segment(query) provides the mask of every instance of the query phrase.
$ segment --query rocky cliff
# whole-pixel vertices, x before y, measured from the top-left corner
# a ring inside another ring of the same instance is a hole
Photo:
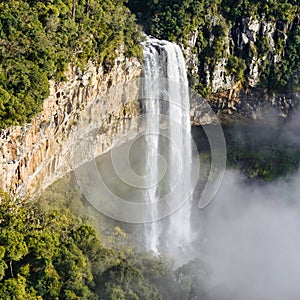
[[[299,32],[300,18],[298,15],[288,20],[268,20],[264,15],[259,18],[248,17],[237,19],[234,23],[230,22],[221,15],[217,14],[213,16],[207,16],[204,25],[198,27],[195,31],[191,33],[186,43],[182,45],[186,58],[188,71],[193,85],[197,87],[199,83],[203,84],[213,93],[215,93],[233,88],[238,82],[242,82],[244,86],[251,88],[256,87],[265,80],[272,79],[272,74],[267,74],[274,66],[274,71],[282,62],[288,58],[287,52],[291,50],[287,44],[297,48]],[[275,74],[279,77],[284,74]],[[293,71],[300,72],[297,69]]]
[[[259,19],[251,17],[238,19],[235,23],[230,24],[220,15],[209,18],[210,30],[205,26],[197,28],[190,36],[186,45],[182,45],[185,54],[188,71],[193,88],[197,90],[200,85],[210,92],[207,97],[215,113],[219,115],[222,121],[231,120],[251,119],[266,122],[270,121],[270,109],[272,113],[272,118],[285,118],[298,106],[299,98],[299,69],[295,71],[285,89],[277,89],[280,82],[286,80],[284,72],[285,66],[289,64],[287,51],[293,51],[287,46],[291,39],[295,39],[300,22],[299,16],[283,21],[276,20],[270,21],[264,15]],[[191,114],[195,124],[205,119],[200,105],[193,101]],[[203,34],[210,44],[203,51]],[[207,53],[206,49],[210,49],[211,56]]]
[[[66,75],[66,82],[60,83],[50,82],[50,95],[44,103],[43,110],[31,123],[23,126],[9,128],[1,131],[0,140],[1,155],[0,160],[0,188],[22,196],[28,191],[32,193],[51,184],[53,181],[72,169],[72,159],[71,154],[75,139],[79,139],[78,124],[88,124],[91,118],[99,118],[103,123],[101,130],[91,138],[97,139],[97,155],[110,149],[116,137],[122,132],[125,120],[139,114],[138,104],[134,102],[124,103],[121,95],[107,99],[99,104],[99,99],[111,87],[141,75],[141,65],[136,59],[128,60],[120,54],[113,67],[109,71],[91,64],[84,73],[77,68],[70,68]],[[285,22],[271,22],[264,19],[244,18],[230,26],[222,16],[213,16],[207,21],[212,28],[199,28],[191,33],[188,43],[182,46],[184,52],[191,85],[195,89],[202,83],[212,92],[208,98],[212,111],[202,99],[197,97],[191,101],[191,119],[193,125],[208,124],[215,120],[213,112],[217,114],[223,124],[253,120],[268,122],[287,117],[299,103],[299,93],[291,91],[280,93],[267,94],[264,89],[258,88],[267,61],[271,61],[273,65],[283,60],[285,56],[282,46],[286,41],[290,31],[299,25],[299,18]],[[203,57],[201,42],[204,33],[215,52],[210,59]],[[219,49],[214,48],[217,44]]]
[[[78,124],[97,117],[100,122],[105,119],[97,138],[98,155],[104,152],[111,147],[115,136],[119,134],[125,120],[139,113],[139,108],[137,103],[132,102],[124,104],[121,96],[105,99],[101,96],[112,86],[123,83],[140,75],[142,65],[135,59],[128,60],[120,54],[112,68],[108,71],[98,66],[91,64],[87,67],[85,72],[81,72],[77,67],[70,68],[66,74],[67,80],[61,83],[50,82],[50,95],[44,102],[42,113],[36,116],[32,122],[23,126],[11,127],[1,131],[0,140],[0,188],[11,193],[24,196],[26,192],[33,193],[47,186],[67,172],[71,170],[72,166],[71,152],[74,139],[78,139]],[[99,99],[103,100],[99,104]]]

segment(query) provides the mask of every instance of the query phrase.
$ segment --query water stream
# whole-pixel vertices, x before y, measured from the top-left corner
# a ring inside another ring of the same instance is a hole
[[[155,220],[160,208],[159,202],[163,195],[160,189],[159,179],[163,170],[159,168],[162,164],[160,155],[164,155],[164,161],[167,167],[163,179],[164,189],[172,199],[172,203],[180,207],[174,216],[170,217],[167,222],[154,222],[145,225],[145,247],[157,253],[163,249],[181,249],[188,245],[192,236],[190,223],[191,207],[191,198],[188,194],[192,191],[190,174],[192,155],[190,134],[189,98],[188,83],[184,58],[179,46],[171,42],[148,38],[144,45],[144,79],[143,83],[144,103],[144,110],[146,117],[146,125],[145,136],[146,142],[145,155],[147,179],[149,188],[145,192],[145,202],[158,203],[151,212]]]

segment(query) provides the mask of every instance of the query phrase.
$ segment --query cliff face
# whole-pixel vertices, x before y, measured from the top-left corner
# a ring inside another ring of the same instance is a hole
[[[77,68],[70,68],[66,75],[66,82],[60,83],[50,82],[50,96],[45,100],[42,112],[29,124],[22,126],[8,128],[1,131],[0,140],[0,188],[13,194],[24,195],[27,191],[31,194],[47,186],[67,172],[71,170],[71,150],[74,139],[78,137],[77,124],[99,116],[99,121],[106,118],[102,131],[98,135],[98,154],[105,152],[111,147],[115,136],[117,136],[126,119],[138,114],[139,107],[136,103],[123,104],[122,97],[111,97],[97,106],[97,111],[93,110],[97,101],[111,86],[125,82],[140,75],[141,65],[136,59],[128,60],[120,54],[112,69],[108,72],[99,67],[90,64],[84,74]]]
[[[204,84],[214,93],[233,88],[239,81],[243,81],[244,85],[248,87],[257,87],[263,76],[267,65],[273,64],[278,64],[286,55],[286,45],[289,33],[296,30],[300,23],[299,16],[287,21],[269,21],[262,17],[259,20],[251,17],[238,19],[234,24],[229,23],[222,15],[207,17],[206,23],[211,27],[209,29],[207,24],[193,32],[187,42],[187,46],[183,46],[186,58],[188,71],[195,86],[200,82]],[[203,34],[208,41],[208,45],[203,52]]]
[[[272,118],[286,118],[293,109],[299,104],[299,94],[294,86],[290,85],[286,92],[276,92],[269,95],[261,85],[263,80],[268,84],[270,70],[274,69],[272,75],[277,76],[276,71],[277,66],[286,58],[288,36],[299,26],[299,17],[287,21],[269,21],[262,17],[261,19],[243,18],[230,25],[222,16],[215,15],[210,21],[212,29],[199,28],[191,34],[187,46],[183,47],[185,53],[187,66],[191,81],[195,89],[200,84],[212,92],[208,99],[215,113],[219,115],[221,120],[234,118],[259,120],[263,122],[270,121],[269,111],[272,110]],[[191,112],[194,123],[200,123],[204,116],[197,102],[193,102]],[[208,59],[207,53],[203,54],[200,46],[204,31],[212,49],[212,57]],[[218,28],[218,35],[215,33]]]
[[[101,154],[110,149],[118,135],[122,135],[124,127],[124,121],[139,114],[138,103],[134,102],[123,104],[121,95],[107,99],[99,104],[98,100],[111,87],[137,77],[141,74],[141,64],[136,60],[127,60],[121,54],[110,71],[90,64],[84,74],[76,68],[70,68],[66,75],[68,80],[63,83],[50,82],[50,96],[44,103],[43,111],[29,124],[19,127],[12,127],[0,132],[0,188],[15,194],[24,195],[27,191],[33,193],[49,185],[56,179],[72,169],[72,159],[71,154],[75,139],[81,138],[78,134],[78,124],[89,124],[92,119],[104,121],[101,129],[97,134],[92,136],[97,142],[97,155]],[[224,34],[217,44],[221,47],[221,55],[216,55],[212,60],[201,60],[200,37],[201,27],[191,34],[187,47],[183,47],[186,59],[186,63],[191,82],[194,86],[202,82],[213,92],[209,100],[210,105],[223,124],[230,124],[251,119],[263,122],[268,122],[287,117],[296,106],[299,101],[299,93],[282,93],[269,96],[262,90],[256,88],[263,72],[265,61],[280,62],[284,56],[284,52],[277,44],[284,43],[289,32],[295,25],[295,20],[288,22],[268,22],[264,19],[258,20],[250,18],[245,18],[228,27],[223,17],[213,17],[210,22],[214,28],[223,28]],[[214,122],[215,116],[205,102],[199,103],[197,99],[191,99],[191,119],[193,125],[209,124]],[[212,46],[217,37],[214,30],[205,31]],[[243,69],[246,75],[244,85],[239,75],[238,68]],[[235,56],[242,53],[244,58],[245,66]],[[263,53],[259,50],[263,42],[265,48]],[[248,86],[247,91],[241,87]],[[229,69],[230,64],[233,71]]]
[[[258,124],[263,124],[275,126],[280,126],[284,120],[288,118],[299,105],[300,97],[300,93],[279,93],[272,95],[268,95],[262,91],[247,91],[231,89],[229,90],[217,93],[210,98],[208,102],[204,101],[194,100],[191,101],[191,112],[190,110],[192,124],[196,126],[214,123],[217,115],[218,121],[223,125],[246,124],[251,124],[254,122]]]

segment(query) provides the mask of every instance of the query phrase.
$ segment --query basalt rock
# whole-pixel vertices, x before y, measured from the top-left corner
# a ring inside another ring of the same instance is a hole
[[[295,26],[299,26],[299,16],[289,20],[283,21],[278,20],[270,21],[264,15],[257,19],[250,17],[241,18],[231,25],[221,16],[213,16],[209,23],[212,28],[218,26],[223,28],[224,36],[219,40],[221,52],[219,57],[209,57],[210,63],[201,56],[200,42],[201,36],[199,32],[203,29],[208,36],[208,40],[213,46],[213,41],[217,38],[213,29],[208,31],[205,27],[196,29],[190,36],[186,45],[182,45],[184,51],[188,73],[192,87],[197,90],[197,85],[201,83],[211,92],[207,99],[213,110],[218,116],[222,123],[243,122],[253,120],[266,123],[275,120],[287,118],[299,104],[299,93],[297,89],[284,92],[275,92],[269,93],[260,86],[261,76],[266,63],[276,64],[282,60],[285,54],[284,47],[290,30],[294,30]],[[203,107],[202,99],[191,102],[191,118],[194,125],[213,122],[212,113],[208,113]],[[232,57],[242,56],[246,66],[243,80],[237,80],[228,67],[228,60]]]
[[[102,124],[97,135],[97,153],[101,154],[110,149],[116,136],[121,133],[125,121],[139,114],[139,105],[134,102],[124,103],[121,97],[102,97],[109,88],[118,84],[122,84],[131,79],[139,76],[141,72],[141,64],[135,59],[128,60],[120,54],[110,71],[90,63],[85,72],[75,67],[70,67],[66,75],[67,81],[59,83],[50,81],[50,95],[44,102],[42,112],[34,118],[32,122],[23,126],[15,126],[2,130],[0,136],[0,188],[15,195],[23,196],[28,193],[33,194],[46,187],[72,169],[72,163],[71,151],[74,139],[78,139],[78,124],[82,124],[96,117]],[[96,105],[97,101],[103,101]]]

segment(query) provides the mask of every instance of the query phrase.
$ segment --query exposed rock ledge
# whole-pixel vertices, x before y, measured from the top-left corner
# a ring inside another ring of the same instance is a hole
[[[191,100],[191,112],[190,110],[192,124],[196,126],[214,123],[216,119],[223,125],[243,124],[250,123],[266,124],[276,126],[293,114],[299,106],[300,100],[300,92],[293,92],[279,93],[272,95],[267,95],[264,91],[256,89],[248,90],[231,89],[222,92],[216,93],[208,100],[209,106],[206,101]]]
[[[70,160],[70,150],[72,146],[72,142],[76,136],[75,131],[77,123],[84,119],[88,120],[93,112],[93,103],[111,86],[128,81],[141,75],[141,64],[135,59],[128,60],[120,54],[111,70],[107,73],[100,67],[90,64],[84,74],[77,68],[70,68],[66,75],[68,80],[63,83],[50,82],[50,96],[45,100],[42,112],[28,125],[13,127],[0,131],[0,188],[11,193],[23,196],[28,192],[32,194],[49,185],[71,169]],[[103,153],[112,146],[114,136],[118,134],[124,120],[138,114],[138,106],[132,102],[125,106],[122,102],[122,97],[112,97],[106,101],[102,101],[100,111],[96,111],[100,118],[108,117],[105,126],[105,134],[98,133],[98,151]]]
[[[131,84],[128,90],[121,90],[107,98],[103,98],[109,88],[118,85],[123,86],[123,84],[141,75],[142,66],[136,59],[130,60],[120,56],[111,70],[106,73],[103,69],[91,64],[84,74],[76,68],[70,68],[66,75],[68,80],[63,83],[50,82],[50,97],[45,100],[43,110],[30,124],[9,128],[0,132],[0,189],[22,196],[35,193],[46,187],[72,169],[74,161],[72,155],[72,149],[77,140],[85,136],[85,132],[77,133],[81,129],[98,120],[103,122],[101,126],[87,132],[88,139],[92,140],[97,156],[111,149],[118,136],[122,137],[124,131],[128,132],[128,123],[135,127],[139,127],[132,120],[134,116],[138,116],[140,112],[139,103],[134,99],[137,99],[138,88]],[[239,123],[254,120],[261,122],[267,122],[287,117],[299,102],[299,94],[279,95],[267,98],[264,93],[252,92],[246,93],[238,88],[215,94],[213,98],[209,100],[210,105],[198,98],[191,99],[191,117],[192,125],[202,125],[214,123],[217,119],[223,124]],[[80,160],[88,160],[82,148],[80,155]],[[133,99],[133,102],[122,102],[124,94],[127,100]],[[131,122],[126,122],[129,118]]]

